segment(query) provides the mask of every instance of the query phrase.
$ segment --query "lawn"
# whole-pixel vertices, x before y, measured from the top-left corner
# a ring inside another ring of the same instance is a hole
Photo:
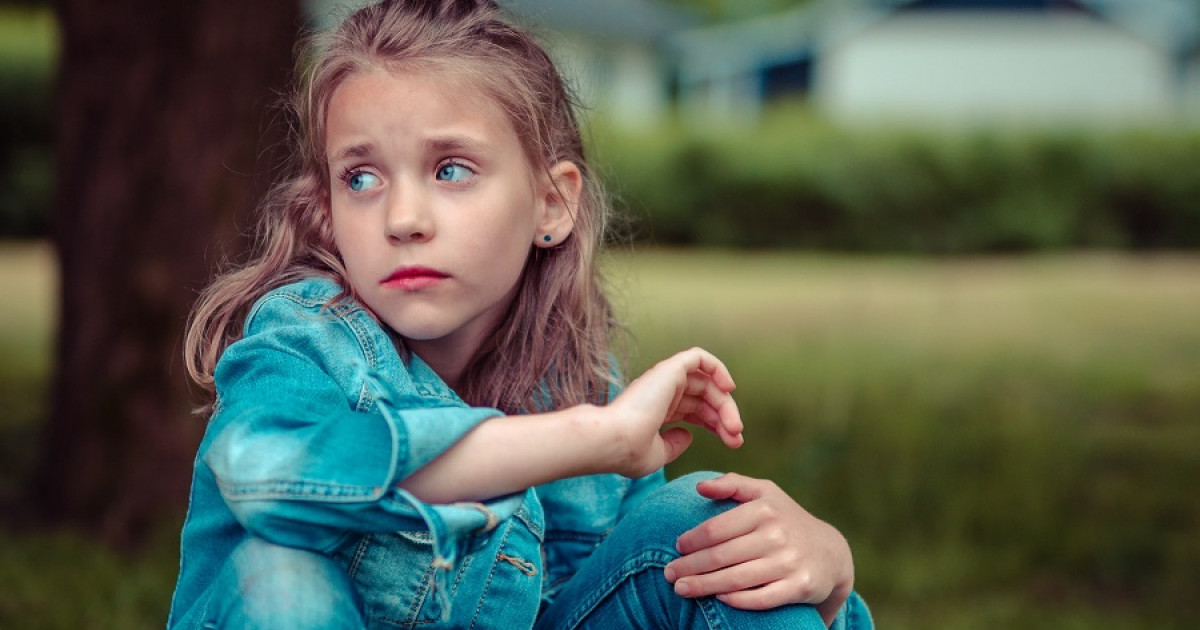
[[[806,506],[844,531],[855,551],[859,585],[882,628],[1191,628],[1200,623],[1200,502],[1188,487],[1200,468],[1200,256],[1083,254],[1016,258],[876,258],[777,253],[656,251],[615,254],[605,264],[615,299],[635,338],[632,371],[684,346],[703,345],[726,360],[739,384],[737,396],[748,426],[746,447],[730,453],[703,436],[672,470],[733,470],[774,479]],[[160,628],[174,577],[174,547],[170,537],[139,558],[121,558],[68,534],[0,532],[0,628]],[[40,413],[51,344],[54,282],[50,252],[41,245],[0,245],[0,406],[0,491],[10,492],[26,462]]]

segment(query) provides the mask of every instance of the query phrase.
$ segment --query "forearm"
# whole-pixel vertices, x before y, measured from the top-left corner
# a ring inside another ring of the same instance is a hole
[[[609,436],[603,423],[601,408],[590,405],[581,405],[549,413],[498,417],[483,422],[437,458],[401,481],[400,486],[424,502],[440,504],[468,501],[481,501],[520,491],[533,486],[568,477],[614,471],[621,456],[619,447]]]
[[[634,478],[644,476],[674,460],[691,444],[691,435],[682,427],[665,425],[687,422],[717,434],[731,449],[741,445],[743,424],[730,392],[736,387],[725,366],[709,353],[695,347],[660,362],[629,384],[625,391],[606,406],[581,405],[549,413],[495,418],[482,422],[431,462],[402,480],[399,486],[427,503],[443,503],[486,500],[561,478],[608,472]]]

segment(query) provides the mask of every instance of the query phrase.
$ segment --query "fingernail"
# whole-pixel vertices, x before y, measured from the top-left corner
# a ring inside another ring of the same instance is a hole
[[[689,583],[685,580],[679,581],[674,584],[674,587],[676,594],[682,597],[685,597],[689,595],[691,589]]]
[[[666,579],[670,583],[674,583],[676,580],[676,574],[674,569],[668,566],[664,570],[664,575]]]

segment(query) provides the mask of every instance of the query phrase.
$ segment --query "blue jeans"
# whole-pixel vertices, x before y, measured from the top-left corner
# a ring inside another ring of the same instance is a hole
[[[730,607],[711,597],[690,599],[677,596],[663,575],[664,566],[679,555],[674,548],[676,537],[694,526],[736,505],[734,501],[711,501],[695,492],[696,482],[712,476],[710,472],[684,476],[651,493],[637,508],[627,515],[540,614],[536,624],[537,630],[612,629],[699,629],[732,628],[822,630],[826,627],[812,605],[788,605],[765,611],[747,611]],[[367,626],[355,587],[339,563],[324,554],[285,547],[254,539],[242,545],[217,580],[205,617],[220,619],[219,628],[285,628],[296,630],[311,628],[363,628]],[[873,630],[873,623],[864,602],[854,593],[833,624],[834,630]],[[508,627],[503,619],[478,619],[478,626]]]
[[[653,492],[618,525],[541,615],[536,626],[537,630],[610,629],[703,629],[732,628],[822,630],[826,627],[814,607],[806,605],[788,605],[765,611],[745,611],[728,606],[713,597],[685,598],[677,596],[663,575],[663,568],[680,554],[674,548],[678,536],[700,523],[737,505],[735,501],[713,501],[699,495],[695,489],[697,482],[715,476],[711,473],[694,473],[680,478]],[[856,593],[852,595],[832,626],[836,630],[870,630],[874,626],[866,606]]]

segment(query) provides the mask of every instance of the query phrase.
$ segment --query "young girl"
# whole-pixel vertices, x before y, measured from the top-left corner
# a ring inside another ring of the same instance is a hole
[[[617,330],[594,267],[609,208],[583,154],[578,126],[561,79],[544,51],[486,0],[396,0],[361,9],[316,44],[293,103],[298,120],[293,175],[268,195],[258,257],[218,279],[201,298],[188,331],[186,356],[193,379],[214,395],[210,423],[197,455],[189,513],[183,529],[181,569],[168,624],[172,628],[373,628],[394,627],[551,628],[872,627],[865,607],[853,592],[850,550],[837,530],[814,518],[769,482],[732,475],[694,475],[665,484],[661,468],[688,447],[690,436],[677,422],[701,426],[735,449],[743,440],[733,381],[720,360],[698,348],[667,358],[620,391],[611,357]]]

